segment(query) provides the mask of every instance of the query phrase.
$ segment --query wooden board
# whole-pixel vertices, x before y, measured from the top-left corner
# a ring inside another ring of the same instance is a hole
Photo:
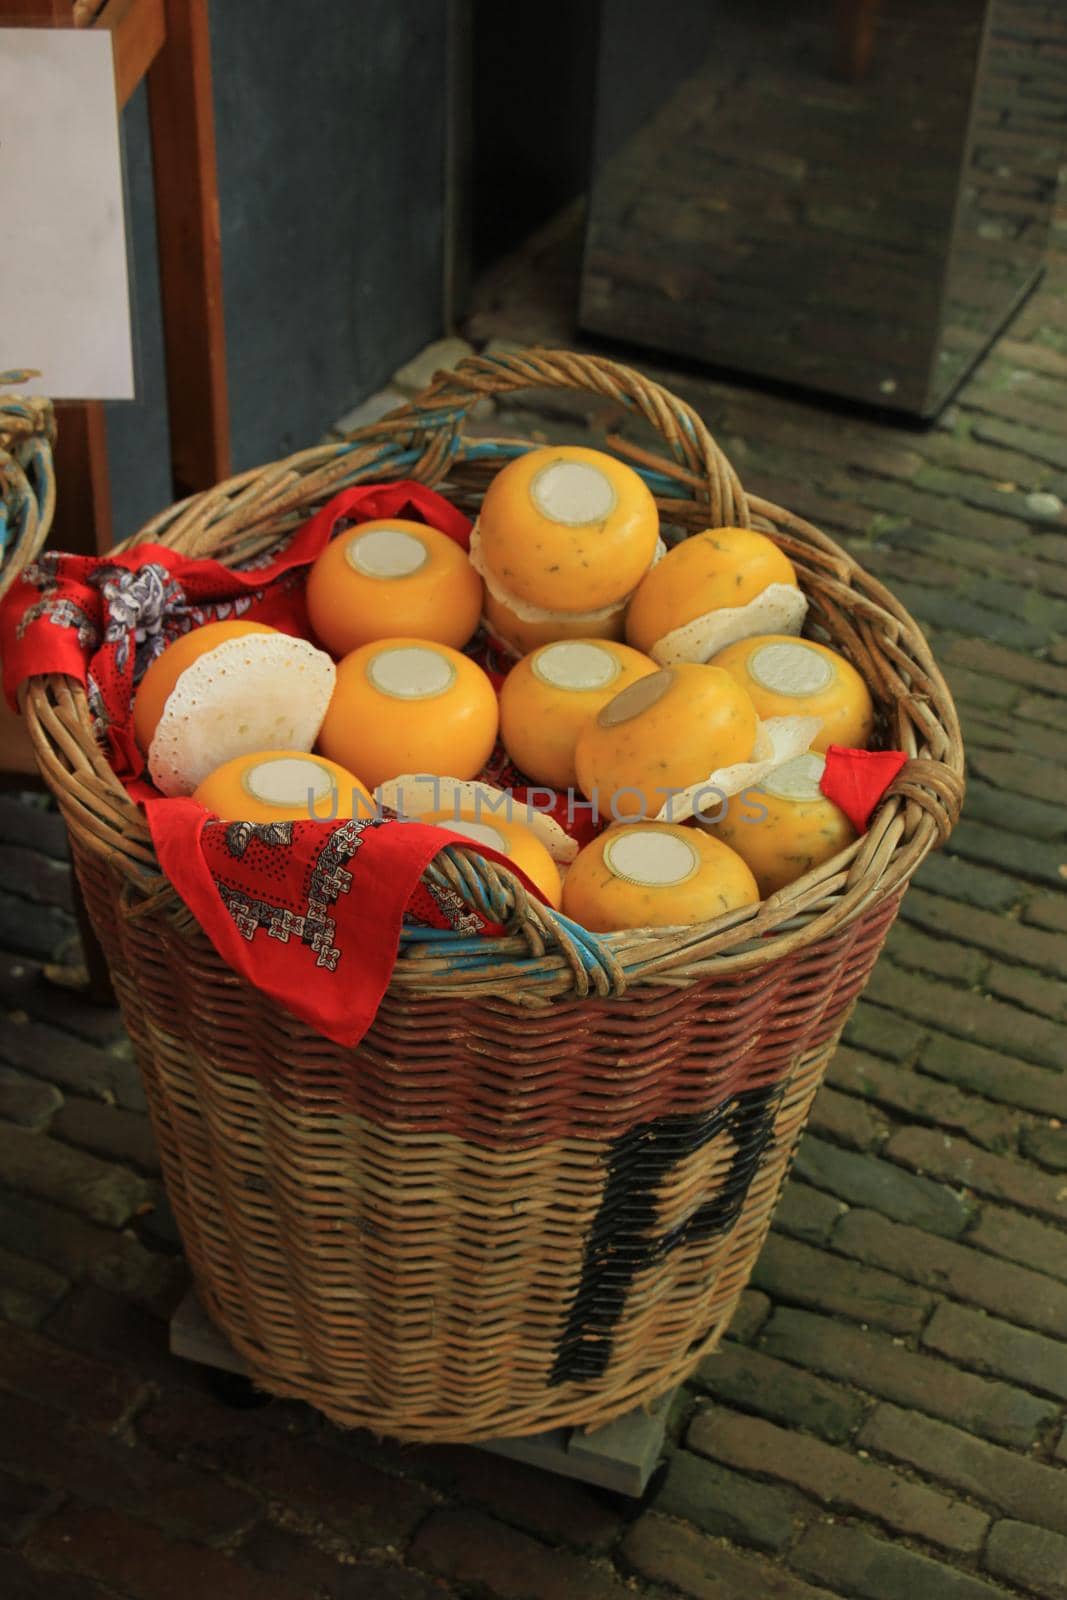
[[[539,1434],[497,1440],[475,1446],[482,1450],[633,1497],[641,1496],[661,1454],[672,1393],[667,1393],[646,1410],[639,1408],[598,1429],[560,1428]],[[194,1291],[190,1290],[174,1313],[170,1323],[170,1351],[184,1359],[233,1374],[245,1375],[247,1370],[241,1358],[207,1316]]]

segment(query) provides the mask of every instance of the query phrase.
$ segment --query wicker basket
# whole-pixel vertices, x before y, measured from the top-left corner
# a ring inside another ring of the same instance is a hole
[[[54,412],[50,400],[0,394],[0,600],[28,563],[33,560],[47,538],[55,508],[55,485],[52,452],[55,436]],[[27,371],[0,372],[0,387],[24,382],[37,374]]]
[[[879,703],[884,739],[912,757],[861,842],[769,901],[701,927],[590,937],[528,900],[515,880],[462,849],[450,849],[431,870],[469,897],[488,897],[510,927],[503,940],[477,941],[450,934],[406,942],[375,1024],[359,1048],[349,1052],[319,1037],[227,969],[159,872],[145,825],[94,743],[82,690],[63,677],[33,679],[25,700],[40,764],[70,827],[75,861],[144,1075],[168,1190],[202,1301],[266,1390],[307,1400],[337,1421],[412,1440],[468,1440],[604,1421],[672,1387],[715,1345],[753,1266],[817,1085],[919,861],[951,828],[962,794],[962,751],[953,704],[918,628],[888,593],[821,532],[771,504],[748,498],[697,414],[660,387],[613,363],[554,352],[465,361],[405,409],[351,437],[241,476],[165,512],[139,536],[235,564],[272,547],[344,484],[414,475],[473,510],[495,469],[529,445],[464,438],[462,418],[480,398],[534,386],[590,390],[642,415],[668,444],[666,456],[615,443],[643,469],[666,521],[689,531],[729,522],[766,528],[789,554],[811,599],[813,623],[861,668]]]

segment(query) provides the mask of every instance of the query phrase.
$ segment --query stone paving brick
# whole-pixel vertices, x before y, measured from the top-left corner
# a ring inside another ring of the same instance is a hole
[[[913,886],[905,897],[901,916],[933,933],[966,940],[998,956],[1067,978],[1067,951],[1063,940],[1009,918],[980,910]]]
[[[97,1048],[56,1028],[30,1021],[25,1018],[19,1024],[8,1019],[0,1030],[0,1059],[14,1067],[57,1085],[65,1091],[127,1106],[142,1099],[139,1077],[132,1062],[109,1051]]]
[[[788,1431],[762,1420],[711,1408],[699,1410],[688,1429],[687,1447],[726,1466],[789,1483],[832,1508],[867,1516],[898,1532],[964,1555],[980,1550],[990,1518],[975,1509],[906,1478],[895,1471],[824,1442]]]
[[[1000,680],[959,665],[949,664],[945,670],[945,675],[957,703],[968,703],[978,706],[1005,710],[1018,704],[1020,692],[1017,687]]]
[[[770,1234],[754,1269],[752,1281],[776,1301],[823,1308],[857,1321],[869,1322],[897,1333],[912,1333],[922,1326],[935,1302],[930,1293],[878,1269],[840,1259],[798,1241]]]
[[[1067,1538],[1026,1523],[1004,1519],[993,1526],[984,1555],[984,1565],[992,1573],[1047,1600],[1067,1600]]]
[[[69,1508],[39,1529],[28,1545],[28,1554],[36,1562],[87,1575],[106,1585],[108,1590],[143,1600],[189,1600],[189,1596],[225,1596],[225,1600],[308,1600],[307,1592],[284,1581],[251,1571],[220,1552],[192,1544],[172,1541],[154,1528],[121,1513],[93,1508]]]
[[[1036,1391],[1067,1400],[1067,1340],[1049,1338],[1036,1332],[1018,1328],[1008,1321],[946,1302],[939,1305],[921,1336],[921,1343],[961,1365],[1009,1379]]]
[[[985,673],[1028,688],[1059,696],[1067,695],[1067,669],[1060,668],[981,638],[962,638],[953,641],[946,647],[945,658],[947,662],[962,665],[980,673]]]
[[[1058,1337],[1067,1337],[1067,1286],[1009,1260],[994,1264],[986,1254],[964,1242],[949,1241],[887,1219],[871,1211],[852,1210],[840,1218],[832,1238],[833,1249],[978,1306],[994,1314]]]
[[[963,1038],[1012,1053],[1031,1063],[1059,1068],[1067,1062],[1067,1040],[1061,1027],[1049,1020],[1024,1014],[1017,1007],[903,970],[883,958],[873,972],[869,987],[871,998]]]
[[[927,1231],[949,1237],[958,1236],[966,1227],[974,1210],[972,1204],[955,1191],[930,1179],[910,1175],[891,1163],[872,1156],[845,1151],[807,1134],[801,1140],[794,1168],[804,1180],[854,1205],[867,1206],[899,1221],[911,1223]]]
[[[658,1511],[680,1518],[706,1532],[772,1553],[782,1551],[791,1543],[810,1510],[793,1490],[765,1484],[710,1463],[685,1450],[677,1450],[670,1460],[667,1476],[653,1503]]]
[[[51,1127],[51,1133],[64,1141],[86,1150],[104,1159],[130,1165],[155,1175],[159,1175],[160,1165],[158,1151],[150,1122],[145,1115],[79,1097],[68,1099]]]
[[[417,1533],[410,1550],[410,1561],[415,1565],[507,1600],[605,1600],[629,1600],[633,1592],[612,1571],[592,1565],[588,1559],[567,1552],[546,1549],[530,1538],[479,1513],[465,1510],[441,1509],[433,1512]]]
[[[1067,1532],[1067,1497],[1064,1493],[1064,1477],[1060,1470],[973,1437],[932,1418],[889,1405],[879,1406],[860,1431],[859,1442],[869,1450],[915,1468],[928,1478],[950,1486],[1002,1512],[1058,1532]]]
[[[211,1476],[197,1472],[72,1420],[60,1421],[53,1410],[28,1399],[0,1393],[0,1458],[5,1466],[47,1486],[71,1492],[80,1500],[146,1519],[187,1538],[215,1541],[235,1533],[258,1515],[258,1499]]]
[[[844,1443],[855,1430],[867,1409],[866,1401],[840,1384],[831,1382],[755,1350],[724,1345],[701,1363],[693,1383],[722,1401],[767,1418],[808,1430],[831,1442]]]
[[[1021,1142],[1024,1153],[1033,1160],[1056,1172],[1067,1172],[1067,1127],[1029,1127],[1023,1131]]]
[[[967,945],[954,942],[944,937],[933,938],[899,923],[890,932],[885,948],[888,955],[901,966],[937,976],[969,986],[978,983],[987,964],[981,953]]]
[[[1021,1063],[1006,1053],[934,1032],[920,1050],[919,1065],[923,1072],[957,1084],[991,1100],[1030,1111],[1054,1116],[1063,1110],[1063,1078],[1054,1071]]]
[[[867,1600],[936,1600],[1007,1600],[1003,1589],[963,1572],[956,1571],[905,1548],[874,1537],[856,1527],[824,1524],[811,1529],[792,1553],[789,1561],[809,1577],[828,1582],[835,1590]]]
[[[774,1214],[773,1225],[775,1230],[810,1243],[824,1243],[844,1208],[844,1203],[791,1178],[785,1185]],[[823,1098],[826,1092],[825,1088],[820,1090],[816,1100]]]
[[[968,1241],[993,1255],[1017,1262],[1058,1279],[1067,1281],[1067,1254],[1062,1231],[1018,1212],[988,1204],[983,1206],[975,1224],[968,1236]]]
[[[13,1545],[21,1543],[39,1520],[50,1513],[59,1504],[61,1497],[57,1492],[39,1484],[24,1481],[0,1470],[0,1545]],[[0,1590],[7,1595],[11,1592]]]
[[[1015,1147],[1022,1119],[974,1095],[966,1094],[948,1085],[928,1079],[910,1067],[902,1068],[841,1046],[836,1053],[828,1073],[828,1080],[836,1086],[875,1101],[914,1120],[961,1132],[987,1148],[1005,1150]]]
[[[11,844],[21,846],[69,864],[69,850],[66,826],[54,805],[42,795],[25,792],[0,794],[0,837]]]
[[[26,955],[0,950],[0,1006],[6,1007],[11,1014],[0,1036],[4,1043],[20,1015],[28,1014],[91,1043],[106,1046],[125,1036],[116,1009],[91,1004],[74,992],[51,985],[43,978],[41,965]],[[61,1034],[52,1046],[61,1052],[65,1042],[68,1051],[73,1041]],[[41,1056],[47,1059],[47,1049],[41,1049]]]
[[[423,1488],[385,1475],[356,1458],[315,1439],[295,1438],[265,1429],[260,1412],[239,1412],[189,1394],[163,1397],[138,1417],[138,1435],[163,1455],[190,1462],[206,1474],[221,1474],[270,1499],[279,1499],[346,1536],[370,1546],[407,1538],[434,1502]]]
[[[0,946],[17,949],[46,960],[56,959],[61,948],[74,932],[75,925],[70,915],[54,907],[38,903],[0,890]]]
[[[765,1321],[771,1310],[771,1302],[767,1296],[753,1289],[746,1289],[741,1295],[726,1335],[730,1339],[747,1343],[751,1340]]]
[[[0,1173],[8,1187],[59,1204],[107,1226],[118,1227],[128,1220],[139,1206],[151,1201],[151,1190],[143,1180],[131,1172],[12,1125],[0,1124]]]
[[[0,1326],[0,1388],[58,1408],[96,1426],[109,1429],[117,1425],[144,1392],[143,1383],[119,1367],[64,1348],[51,1339],[32,1332]]]
[[[998,871],[971,863],[943,852],[926,858],[913,882],[967,905],[972,905],[987,911],[1006,911],[1018,905],[1031,890],[1029,885]]]
[[[864,996],[846,1023],[843,1036],[846,1042],[856,1047],[900,1062],[913,1060],[925,1036],[925,1030],[890,1010],[874,1005]]]
[[[1060,932],[1067,931],[1067,895],[1062,894],[1038,894],[1027,902],[1022,911],[1023,921]]]
[[[817,1094],[807,1125],[817,1133],[857,1150],[867,1150],[879,1144],[888,1133],[888,1124],[877,1112],[848,1095],[839,1093],[825,1083]]]
[[[1056,1415],[1055,1405],[1007,1384],[962,1371],[933,1356],[910,1350],[899,1340],[807,1312],[784,1308],[776,1311],[759,1343],[762,1351],[862,1389],[868,1393],[958,1424],[961,1428],[1018,1448],[1028,1448]]]
[[[1021,797],[1045,801],[1053,805],[1067,804],[1067,775],[1053,760],[1042,761],[1034,757],[1019,754],[1017,750],[1006,754],[976,753],[971,756],[971,765],[978,774],[992,783]]]
[[[59,1207],[0,1189],[0,1245],[39,1259],[64,1274],[65,1279],[90,1282],[149,1305],[164,1297],[176,1285],[175,1264],[170,1258],[147,1249],[130,1229],[119,1231],[97,1225]]]
[[[63,1097],[54,1086],[39,1081],[7,1067],[0,1067],[0,1118],[37,1133],[48,1126],[54,1114],[63,1103]]]
[[[69,913],[72,909],[71,874],[69,864],[55,860],[35,850],[3,842],[0,846],[0,881],[7,892],[41,905],[57,907]]]
[[[90,1579],[77,1574],[57,1572],[53,1569],[33,1566],[17,1553],[0,1551],[0,1592],[11,1600],[113,1600],[114,1591],[103,1589]]]
[[[756,1557],[744,1555],[677,1522],[653,1513],[645,1513],[632,1525],[621,1545],[622,1556],[639,1576],[651,1582],[668,1586],[693,1600],[830,1600],[829,1591],[815,1588],[786,1571]]]
[[[330,1600],[446,1600],[447,1592],[438,1581],[398,1567],[348,1559],[343,1565],[332,1555],[308,1540],[283,1531],[271,1523],[262,1523],[234,1553],[237,1559],[274,1579],[283,1580],[297,1587],[301,1596],[328,1596]]]
[[[36,1328],[57,1305],[69,1287],[69,1280],[34,1260],[17,1254],[0,1245],[0,1318],[23,1328]]]
[[[1018,1162],[978,1148],[961,1139],[949,1137],[933,1130],[915,1127],[900,1129],[893,1135],[886,1149],[888,1156],[921,1173],[931,1173],[984,1194],[1045,1215],[1060,1223],[1067,1222],[1067,1187],[1060,1179],[1037,1172]]]
[[[995,962],[990,965],[983,985],[990,993],[1011,1001],[1027,1010],[1061,1021],[1067,1019],[1067,985],[1017,967]]]

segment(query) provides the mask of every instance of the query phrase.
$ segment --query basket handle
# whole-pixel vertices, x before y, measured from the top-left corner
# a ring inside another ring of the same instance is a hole
[[[422,430],[450,424],[454,436],[477,401],[531,388],[551,388],[584,392],[607,398],[644,417],[666,443],[676,465],[706,485],[709,526],[751,526],[747,496],[734,469],[697,412],[689,404],[631,368],[600,357],[536,348],[499,355],[464,358],[454,370],[441,372],[407,406],[390,415],[391,424],[416,417]],[[635,447],[633,456],[647,463],[648,454]],[[625,441],[612,441],[621,453],[628,453]]]

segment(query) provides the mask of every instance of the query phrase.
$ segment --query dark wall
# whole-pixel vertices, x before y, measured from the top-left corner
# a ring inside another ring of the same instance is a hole
[[[269,0],[263,5],[216,4],[210,7],[233,459],[235,472],[313,443],[339,414],[381,385],[398,365],[442,331],[448,0],[303,0],[300,6]],[[117,538],[130,533],[171,500],[148,126],[144,91],[139,91],[124,115],[140,368],[139,401],[107,408]]]
[[[475,0],[472,9],[472,268],[476,272],[519,245],[523,239],[586,189],[593,122],[593,101],[600,0]]]

